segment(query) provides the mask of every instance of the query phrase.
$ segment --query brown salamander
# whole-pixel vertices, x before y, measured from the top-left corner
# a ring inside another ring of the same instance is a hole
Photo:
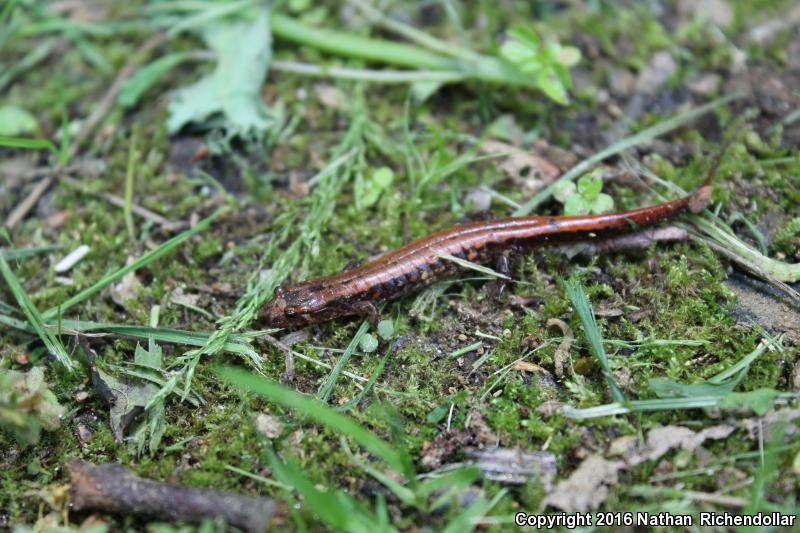
[[[665,221],[685,211],[698,212],[705,208],[710,199],[711,189],[708,178],[701,188],[684,198],[634,210],[597,215],[575,216],[532,216],[503,218],[458,225],[419,239],[353,269],[331,276],[314,279],[279,288],[265,309],[266,320],[274,327],[301,326],[353,315],[366,316],[375,323],[379,317],[376,304],[402,297],[460,269],[456,263],[442,258],[440,254],[447,254],[481,264],[486,264],[505,257],[509,252],[519,252],[539,245],[588,239],[629,232]]]

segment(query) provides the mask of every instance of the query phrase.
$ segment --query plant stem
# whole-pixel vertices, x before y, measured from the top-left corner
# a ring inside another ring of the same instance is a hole
[[[275,37],[311,47],[337,55],[380,63],[422,69],[444,71],[489,82],[532,87],[537,87],[533,81],[512,66],[493,57],[477,55],[474,61],[464,62],[455,60],[414,45],[360,36],[349,33],[309,26],[295,19],[274,12],[270,18],[271,29]]]
[[[285,61],[277,60],[272,62],[270,66],[272,70],[314,76],[366,81],[381,83],[405,83],[421,81],[429,81],[450,82],[463,80],[466,76],[460,73],[452,71],[430,70],[394,70],[360,69],[341,67],[330,67],[292,61]]]

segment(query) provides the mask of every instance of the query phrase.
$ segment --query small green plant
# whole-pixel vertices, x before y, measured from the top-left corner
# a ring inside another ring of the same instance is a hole
[[[562,45],[556,42],[544,42],[535,31],[527,27],[518,26],[511,29],[508,34],[508,39],[501,48],[501,56],[513,64],[525,74],[534,76],[536,85],[551,99],[561,104],[565,105],[569,103],[568,91],[572,86],[568,69],[579,62],[581,57],[580,51],[575,47]]]
[[[394,173],[390,167],[382,166],[369,172],[367,178],[357,173],[354,185],[355,199],[355,204],[357,209],[363,209],[371,207],[377,203],[383,193],[391,188],[394,180]]]
[[[441,512],[457,502],[459,496],[479,479],[480,471],[473,466],[465,466],[421,479],[414,469],[412,457],[401,441],[402,431],[398,431],[393,442],[388,442],[348,417],[319,401],[298,393],[272,381],[233,367],[218,367],[217,372],[223,379],[244,392],[254,393],[269,401],[297,412],[341,435],[341,445],[356,464],[382,484],[403,504],[425,514]],[[280,460],[274,452],[269,452],[269,462],[278,481],[294,490],[323,522],[338,531],[362,532],[371,531],[389,532],[395,530],[389,523],[385,500],[380,497],[374,510],[363,507],[344,491],[333,487],[321,490],[294,464]],[[473,531],[478,520],[488,514],[506,492],[501,490],[492,500],[487,500],[482,494],[454,514],[444,531]],[[370,462],[356,450],[351,450],[348,441],[354,441],[376,461]],[[393,471],[393,475],[387,474],[387,468]]]
[[[7,431],[15,437],[20,444],[25,445],[36,444],[39,440],[42,429],[53,431],[60,426],[60,420],[65,412],[65,408],[59,404],[58,400],[45,381],[44,372],[41,367],[33,367],[29,372],[22,372],[0,368],[0,430]]]
[[[599,167],[590,173],[584,175],[577,180],[577,185],[570,181],[563,181],[557,182],[553,194],[556,200],[564,205],[564,215],[573,215],[598,214],[613,210],[614,202],[612,197],[602,192],[603,183],[602,179],[603,169]]]

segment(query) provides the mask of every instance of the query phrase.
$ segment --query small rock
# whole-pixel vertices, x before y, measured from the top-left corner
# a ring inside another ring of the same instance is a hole
[[[636,92],[647,94],[655,94],[670,78],[676,72],[678,67],[676,62],[671,53],[667,51],[660,51],[655,53],[648,64],[642,69],[636,82]]]
[[[634,74],[627,69],[619,67],[615,67],[610,69],[608,76],[609,86],[612,93],[617,96],[628,96],[633,92],[636,86],[636,78]]]
[[[687,82],[688,89],[694,94],[698,96],[709,96],[718,92],[722,81],[720,76],[714,73],[703,73],[693,78]]]
[[[722,28],[726,28],[731,25],[734,19],[734,11],[726,0],[681,0],[678,5],[678,10],[682,15],[697,18],[704,19]]]
[[[88,392],[84,391],[80,391],[76,393],[75,397],[75,401],[80,402],[84,402],[89,396]]]
[[[83,424],[78,424],[77,429],[77,435],[81,443],[85,443],[92,437],[94,433],[92,429],[88,426]]]
[[[261,413],[255,417],[254,423],[257,431],[268,438],[273,439],[279,437],[283,429],[283,425],[277,417],[263,413]]]
[[[468,211],[475,213],[476,212],[485,212],[489,210],[491,206],[492,196],[490,193],[484,190],[476,188],[470,191],[466,196],[464,200],[464,203]]]

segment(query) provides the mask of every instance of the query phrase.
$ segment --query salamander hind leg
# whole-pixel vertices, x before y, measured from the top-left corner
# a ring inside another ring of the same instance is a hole
[[[515,265],[512,264],[514,254],[516,254],[518,250],[509,250],[498,256],[495,267],[495,270],[502,275],[510,278]],[[502,295],[507,285],[509,280],[501,278],[497,278],[486,285],[486,291],[492,299],[495,299]]]
[[[380,321],[380,314],[376,306],[371,301],[359,301],[351,304],[351,308],[355,314],[367,318],[370,322],[373,328],[377,328],[378,324]]]

